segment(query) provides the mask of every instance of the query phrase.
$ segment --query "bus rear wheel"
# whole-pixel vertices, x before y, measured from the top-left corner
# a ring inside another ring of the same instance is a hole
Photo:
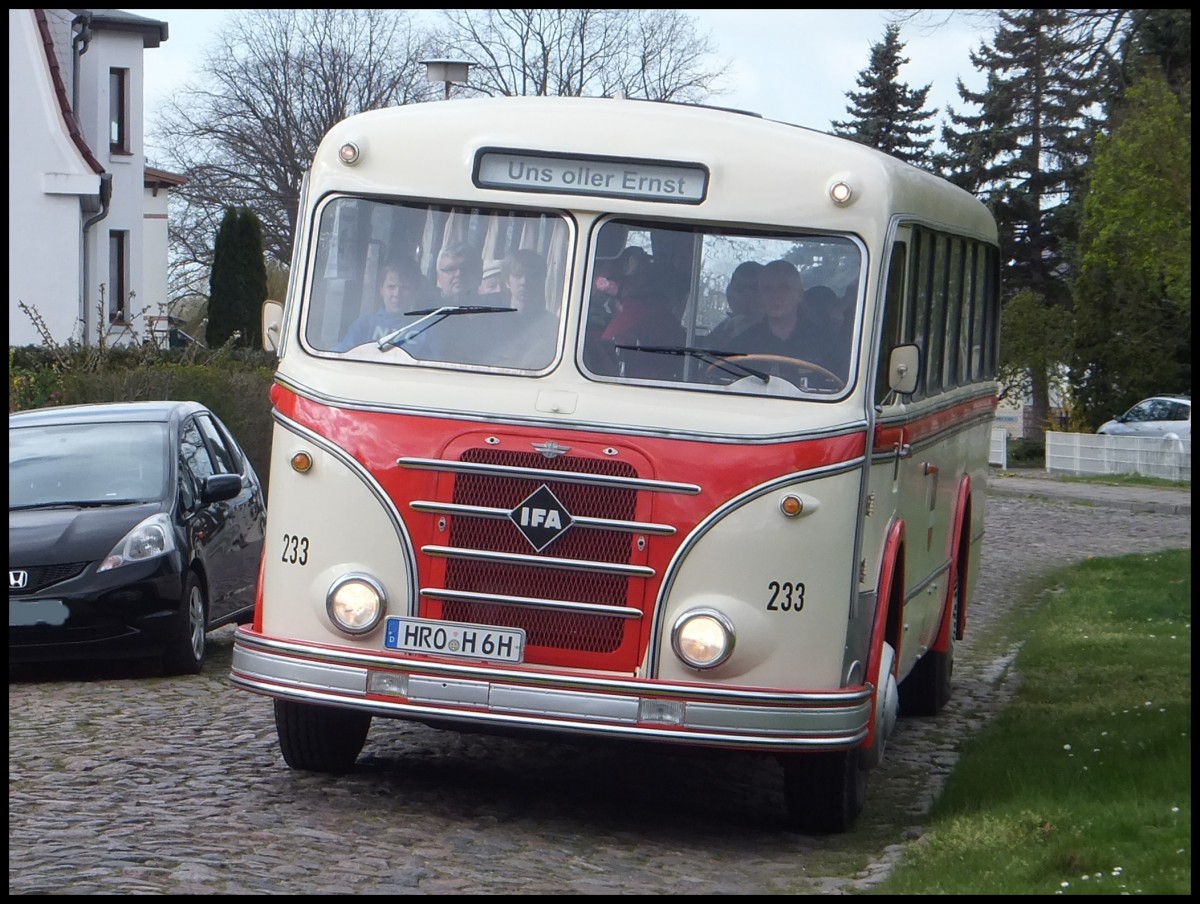
[[[857,748],[850,750],[808,754],[787,755],[782,759],[784,775],[784,793],[789,825],[793,830],[807,834],[830,834],[846,832],[852,827],[865,805],[869,771],[863,767],[861,751]]]
[[[336,774],[349,771],[363,748],[372,718],[369,713],[292,701],[275,699],[274,704],[275,721],[282,754],[289,767],[297,770]]]

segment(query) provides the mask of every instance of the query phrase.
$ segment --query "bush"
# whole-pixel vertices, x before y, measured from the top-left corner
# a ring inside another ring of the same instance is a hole
[[[1025,438],[1010,440],[1007,457],[1009,464],[1025,467],[1045,467],[1045,444],[1044,439],[1037,440]]]
[[[208,406],[229,428],[246,453],[267,490],[272,422],[269,394],[275,363],[274,355],[257,349],[224,349],[210,353],[206,363],[196,363],[194,350],[149,351],[144,348],[54,349],[29,347],[10,349],[10,412],[54,405],[166,399],[192,400]]]

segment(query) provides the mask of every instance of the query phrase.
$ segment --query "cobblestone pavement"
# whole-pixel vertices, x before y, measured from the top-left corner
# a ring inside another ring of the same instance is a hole
[[[108,669],[58,669],[10,673],[9,889],[16,894],[510,894],[707,894],[850,893],[879,881],[915,837],[964,740],[979,730],[1009,699],[1018,679],[1011,667],[1017,646],[990,629],[1016,604],[1027,581],[1049,568],[1084,558],[1190,547],[1190,515],[995,493],[988,501],[988,535],[966,639],[956,646],[955,695],[942,716],[900,722],[884,763],[872,776],[866,811],[853,833],[811,838],[783,830],[782,778],[773,759],[742,754],[700,755],[604,744],[573,745],[451,733],[376,719],[355,772],[338,778],[289,771],[277,749],[270,701],[230,686],[231,628],[212,633],[213,655],[200,676],[182,679]]]

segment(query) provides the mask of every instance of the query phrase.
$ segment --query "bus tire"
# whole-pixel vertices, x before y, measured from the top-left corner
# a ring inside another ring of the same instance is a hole
[[[369,713],[293,701],[276,699],[274,703],[275,721],[282,754],[288,766],[297,770],[335,774],[349,771],[363,748],[372,718]]]
[[[784,793],[789,825],[792,830],[807,834],[825,834],[844,833],[850,829],[865,806],[869,770],[863,768],[860,749],[783,756]]]
[[[941,712],[951,696],[956,631],[961,610],[964,585],[961,579],[961,569],[956,569],[949,634],[946,651],[928,651],[916,664],[908,676],[900,685],[900,711],[902,715],[922,717],[934,716]]]

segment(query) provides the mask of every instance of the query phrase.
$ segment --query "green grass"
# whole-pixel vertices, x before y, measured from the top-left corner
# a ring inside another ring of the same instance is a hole
[[[1076,482],[1095,484],[1123,486],[1151,486],[1190,490],[1190,481],[1177,481],[1137,474],[1112,474],[1110,475],[1063,475],[1061,479]]]
[[[1190,730],[1190,550],[1089,561],[1054,575],[1043,603],[1024,616],[1015,636],[1026,637],[1015,663],[1022,682],[1014,703],[967,745],[931,815],[928,834],[908,849],[889,878],[864,894],[1191,894]]]

